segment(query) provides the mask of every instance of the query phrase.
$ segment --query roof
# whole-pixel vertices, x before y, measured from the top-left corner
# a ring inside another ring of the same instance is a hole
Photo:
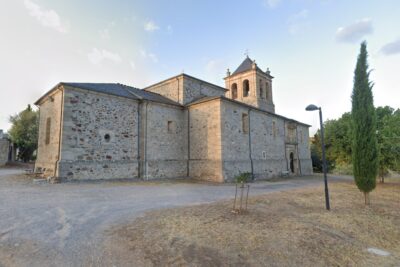
[[[161,81],[151,85],[145,87],[143,90],[147,91],[153,87],[157,87],[156,86],[164,83],[173,79],[175,79],[179,77],[184,77],[192,79],[202,83],[204,83],[214,87],[216,89],[223,91],[227,91],[229,90],[225,88],[220,86],[195,77],[187,74],[186,73],[182,73],[177,75]]]
[[[76,83],[64,82],[61,84],[77,88],[84,89],[101,93],[118,96],[133,99],[139,99],[131,93],[126,88],[130,86],[126,86],[118,83]]]
[[[166,104],[177,105],[181,106],[181,104],[156,93],[147,91],[140,89],[124,85],[123,85],[128,91],[141,99],[144,99],[150,101],[162,103]]]
[[[219,99],[222,100],[228,101],[238,105],[242,106],[259,111],[269,114],[273,116],[281,118],[287,121],[293,122],[304,126],[310,127],[312,126],[286,117],[278,114],[261,109],[251,105],[228,98],[224,96],[207,96],[209,97],[204,97],[196,100],[186,105],[186,106],[190,106],[202,103]]]
[[[251,70],[253,65],[254,61],[252,60],[247,56],[245,59],[239,66],[230,76],[234,75]],[[268,75],[268,76],[272,77],[269,73],[269,72],[267,73],[263,71],[256,65],[256,69],[261,72]]]
[[[118,83],[85,83],[65,82],[61,82],[54,87],[48,92],[35,102],[37,106],[43,98],[58,88],[59,85],[64,85],[95,92],[111,95],[137,100],[145,100],[167,104],[181,106],[180,104],[156,93],[149,92],[136,88]]]

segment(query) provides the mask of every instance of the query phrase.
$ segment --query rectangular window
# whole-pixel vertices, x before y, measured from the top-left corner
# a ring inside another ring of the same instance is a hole
[[[175,126],[173,121],[168,121],[167,126],[168,133],[173,133],[175,130]]]
[[[262,158],[265,159],[267,158],[267,152],[266,151],[262,151]]]
[[[248,114],[244,113],[242,115],[242,129],[244,134],[248,133],[249,131],[249,123]]]
[[[50,138],[51,122],[51,118],[47,118],[46,123],[46,128],[45,139],[45,143],[47,146],[50,142]]]

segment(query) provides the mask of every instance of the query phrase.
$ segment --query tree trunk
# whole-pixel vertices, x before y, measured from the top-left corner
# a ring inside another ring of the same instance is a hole
[[[365,205],[369,205],[370,204],[369,193],[368,192],[364,192],[365,201]]]

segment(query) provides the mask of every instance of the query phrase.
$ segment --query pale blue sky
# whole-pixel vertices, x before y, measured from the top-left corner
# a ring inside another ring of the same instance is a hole
[[[0,46],[0,129],[9,129],[8,117],[34,101],[60,81],[85,82],[120,82],[140,88],[183,72],[222,86],[227,67],[233,71],[243,60],[246,48],[262,69],[269,67],[274,76],[273,93],[277,113],[313,125],[312,133],[318,125],[318,115],[304,111],[305,105],[312,103],[323,106],[325,118],[333,119],[350,110],[353,73],[360,42],[365,39],[368,43],[369,61],[373,70],[371,77],[375,83],[374,91],[375,105],[389,105],[396,108],[400,108],[400,17],[400,2],[395,0],[370,1],[294,0],[215,1],[97,1],[3,0],[0,12],[0,31],[2,35]]]

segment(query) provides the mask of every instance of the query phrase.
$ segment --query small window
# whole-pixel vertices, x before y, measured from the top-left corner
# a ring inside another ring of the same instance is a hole
[[[248,97],[249,95],[250,90],[249,83],[249,79],[248,81],[247,79],[243,81],[243,97]]]
[[[262,158],[265,159],[267,158],[267,152],[266,151],[262,151]]]
[[[167,126],[168,133],[174,133],[175,131],[175,123],[172,121],[168,121]]]
[[[233,85],[232,83],[231,91],[231,95],[232,99],[237,99],[237,85],[235,82]]]
[[[104,137],[105,142],[109,143],[111,141],[111,137],[110,134],[105,134]]]
[[[272,123],[272,133],[274,138],[275,138],[277,134],[276,123],[274,120]]]
[[[244,113],[242,115],[242,129],[244,134],[248,133],[249,131],[249,123],[248,114]]]
[[[47,118],[46,123],[46,128],[45,139],[45,143],[47,146],[50,142],[50,138],[51,124],[51,118]]]

